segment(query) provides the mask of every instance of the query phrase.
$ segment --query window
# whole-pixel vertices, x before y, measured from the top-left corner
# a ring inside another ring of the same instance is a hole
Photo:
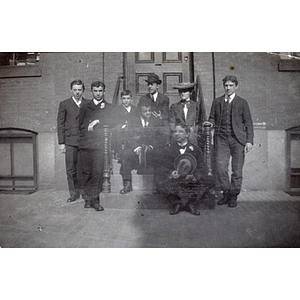
[[[280,57],[280,61],[278,65],[278,71],[283,72],[300,72],[300,52],[267,52],[271,54],[277,55]]]
[[[38,52],[0,52],[0,66],[16,66],[35,65],[40,59],[40,53]]]

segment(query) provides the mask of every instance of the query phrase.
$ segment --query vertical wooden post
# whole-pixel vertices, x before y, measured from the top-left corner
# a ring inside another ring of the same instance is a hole
[[[204,124],[205,140],[205,156],[206,162],[208,169],[208,175],[211,176],[213,175],[212,170],[212,164],[211,153],[212,155],[211,146],[211,126],[208,124]]]
[[[103,177],[102,192],[105,193],[109,193],[111,192],[110,175],[109,153],[109,127],[108,125],[104,125],[103,128],[104,148],[104,164]]]

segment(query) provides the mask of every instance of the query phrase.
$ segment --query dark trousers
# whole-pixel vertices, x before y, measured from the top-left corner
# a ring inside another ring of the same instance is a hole
[[[104,154],[102,150],[98,149],[82,149],[81,152],[83,175],[83,179],[84,199],[87,201],[99,202],[99,195],[102,189],[103,176],[104,162]]]
[[[69,191],[71,197],[75,197],[73,196],[79,197],[80,195],[81,183],[81,167],[80,152],[79,147],[66,145],[66,150],[65,159],[67,178]]]
[[[244,163],[245,157],[244,150],[244,146],[238,142],[236,138],[232,135],[221,135],[215,136],[215,143],[216,165],[217,177],[220,185],[224,193],[233,196],[237,197],[241,191],[242,181],[242,171]],[[229,180],[229,164],[230,156],[232,160],[231,165],[232,172],[231,177],[231,183]]]
[[[138,156],[133,150],[129,149],[124,149],[123,151],[122,149],[121,160],[121,168],[120,172],[122,176],[123,180],[131,180],[131,172],[132,170],[137,168],[138,166],[139,161],[138,160]]]
[[[134,169],[139,169],[139,156],[132,150],[127,148],[127,149],[122,150],[121,159],[121,165],[120,174],[122,175],[123,181],[127,180],[131,181],[131,171]],[[148,173],[147,172],[147,171],[152,170],[152,172],[154,176],[154,185],[156,185],[157,177],[157,169],[159,153],[159,150],[152,150],[147,152],[146,165],[146,169],[141,171]]]
[[[177,195],[173,194],[169,194],[168,196],[168,200],[171,205],[174,206],[178,204],[183,205],[181,206],[194,205],[196,206],[198,203],[197,197],[189,197],[188,195],[182,196]]]

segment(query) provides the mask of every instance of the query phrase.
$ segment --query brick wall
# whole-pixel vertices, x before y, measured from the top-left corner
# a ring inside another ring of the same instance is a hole
[[[70,96],[69,83],[75,79],[82,79],[86,85],[85,98],[91,99],[90,85],[93,81],[105,79],[106,87],[106,100],[111,101],[113,96],[117,78],[123,73],[123,52],[107,53],[41,53],[40,59],[41,77],[7,78],[0,79],[0,127],[17,127],[33,130],[38,132],[39,151],[38,155],[40,187],[67,188],[63,157],[57,150],[56,121],[59,102]],[[253,171],[259,174],[265,174],[266,168],[262,170],[262,163],[268,159],[267,154],[276,147],[277,130],[281,131],[300,124],[300,72],[278,72],[279,57],[265,53],[221,53],[214,53],[215,71],[215,96],[223,95],[222,79],[225,75],[230,74],[236,75],[239,80],[238,94],[248,100],[252,113],[254,123],[267,122],[267,129],[276,131],[274,137],[266,140],[262,131],[257,134],[258,140],[263,142],[260,152],[261,159],[257,162],[257,156],[250,159],[246,177]],[[195,77],[200,74],[206,109],[208,115],[214,93],[214,86],[212,53],[199,53],[194,53],[194,69]],[[283,162],[285,155],[284,150],[276,154]],[[253,178],[250,188],[254,185],[261,187]],[[285,172],[278,167],[274,173],[270,168],[270,174],[274,174],[278,171]],[[268,182],[273,182],[271,177]]]

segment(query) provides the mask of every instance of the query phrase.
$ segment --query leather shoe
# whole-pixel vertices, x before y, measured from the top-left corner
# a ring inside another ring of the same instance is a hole
[[[130,186],[131,184],[129,180],[125,180],[123,189],[120,190],[120,194],[125,194],[131,191]]]
[[[181,208],[181,205],[180,204],[176,204],[172,210],[170,211],[170,215],[175,215],[179,213]]]
[[[105,209],[98,203],[97,203],[92,206],[96,211],[102,211]]]
[[[219,200],[217,204],[219,205],[223,205],[228,203],[230,199],[228,194],[225,194],[221,200]]]
[[[228,201],[228,206],[232,208],[236,207],[237,205],[237,199],[230,199],[229,203]]]
[[[195,206],[191,204],[189,204],[189,212],[194,215],[200,215],[200,212],[196,210]]]
[[[72,196],[67,199],[67,202],[73,202],[80,198],[80,196],[76,195],[78,196]]]
[[[85,208],[91,208],[92,207],[90,201],[86,201],[84,207]]]

